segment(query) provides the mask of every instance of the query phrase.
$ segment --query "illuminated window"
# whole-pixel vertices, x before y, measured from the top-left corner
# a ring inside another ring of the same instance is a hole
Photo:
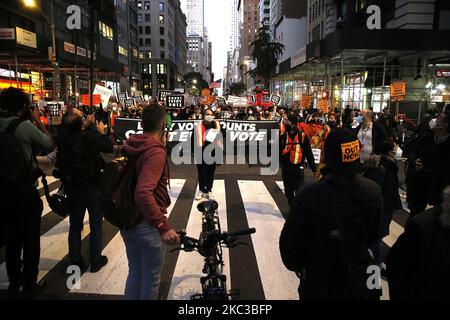
[[[128,56],[128,51],[124,48],[120,46],[119,47],[119,54],[126,56]]]
[[[164,24],[165,22],[165,20],[164,15],[159,15],[159,22],[160,24]]]
[[[103,22],[99,21],[99,31],[102,36],[110,40],[113,40],[113,29],[105,24]]]
[[[164,6],[165,6],[163,2],[159,2],[159,8],[160,12],[164,12]]]
[[[157,64],[157,74],[166,74],[166,65],[164,64]]]

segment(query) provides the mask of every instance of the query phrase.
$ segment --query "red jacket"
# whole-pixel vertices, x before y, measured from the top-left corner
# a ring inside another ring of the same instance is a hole
[[[138,177],[135,193],[135,201],[138,208],[146,221],[156,228],[161,235],[173,228],[168,225],[166,214],[167,214],[167,208],[171,202],[168,192],[167,187],[169,177],[168,173],[167,156],[164,144],[160,141],[148,135],[139,135],[131,136],[124,146],[125,150],[131,155],[138,155],[136,166]]]

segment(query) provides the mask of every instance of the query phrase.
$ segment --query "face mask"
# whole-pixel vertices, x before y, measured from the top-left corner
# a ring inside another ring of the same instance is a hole
[[[395,152],[395,159],[399,159],[402,158],[403,152],[401,148],[399,147],[398,146]]]
[[[251,111],[248,111],[248,114],[251,115],[253,114],[253,111],[249,110]]]
[[[215,118],[211,115],[207,115],[206,114],[205,119],[206,122],[210,122]]]
[[[173,117],[177,117],[179,115],[177,113],[173,113]]]
[[[436,119],[431,119],[429,123],[429,126],[431,130],[435,129],[436,127]]]
[[[404,120],[402,119],[400,119],[399,122],[400,125],[402,125]]]
[[[237,115],[238,113],[238,111],[236,110],[232,112],[235,114],[233,115]]]

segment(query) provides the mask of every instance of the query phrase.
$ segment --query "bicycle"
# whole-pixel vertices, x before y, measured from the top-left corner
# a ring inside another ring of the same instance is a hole
[[[200,279],[202,289],[202,293],[195,294],[189,298],[192,300],[230,300],[240,294],[238,289],[227,291],[227,277],[223,273],[223,265],[224,267],[222,247],[233,248],[239,245],[249,245],[244,242],[238,242],[239,236],[252,234],[256,232],[256,228],[251,228],[235,232],[222,232],[218,214],[218,203],[213,200],[201,202],[196,208],[202,213],[202,230],[198,239],[187,236],[184,230],[180,232],[181,246],[170,251],[172,252],[182,250],[186,252],[191,252],[196,251],[205,258],[205,263],[202,272],[207,275]]]

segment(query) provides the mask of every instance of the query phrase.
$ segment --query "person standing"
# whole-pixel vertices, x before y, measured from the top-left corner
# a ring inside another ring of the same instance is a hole
[[[377,148],[378,144],[387,137],[387,134],[382,126],[377,123],[373,122],[373,116],[372,111],[368,110],[362,110],[362,124],[358,126],[355,130],[358,138],[361,143],[362,147],[361,154],[361,163],[364,163],[366,159],[370,156],[375,148]]]
[[[310,168],[315,175],[316,169],[316,165],[309,140],[305,133],[298,129],[296,116],[289,116],[288,120],[284,121],[285,131],[279,138],[280,154],[280,162],[282,166],[282,174],[285,193],[290,206],[295,196],[304,182],[304,171],[305,159],[307,160]]]
[[[326,166],[322,171],[324,178],[317,182],[307,186],[296,196],[280,236],[279,246],[282,260],[287,269],[296,272],[300,279],[299,293],[301,299],[309,300],[352,299],[380,299],[380,290],[370,290],[367,285],[368,275],[366,269],[374,263],[368,250],[377,239],[382,202],[381,189],[376,183],[359,175],[361,169],[360,158],[360,143],[353,133],[343,128],[336,128],[329,134],[324,146]]]
[[[138,177],[134,197],[137,208],[144,218],[142,222],[130,230],[121,230],[121,235],[125,244],[129,269],[125,290],[125,300],[158,300],[160,276],[165,250],[165,245],[174,245],[180,242],[179,234],[168,224],[166,213],[171,202],[167,188],[169,176],[166,147],[167,139],[164,108],[156,104],[151,104],[145,108],[142,115],[143,135],[132,135],[125,144],[124,149],[129,155],[137,157],[136,168]]]
[[[49,133],[39,120],[38,114],[30,112],[29,96],[21,90],[14,88],[9,88],[0,93],[0,109],[5,111],[4,117],[0,118],[0,133],[1,137],[0,158],[0,188],[1,196],[0,205],[3,216],[1,221],[4,226],[6,250],[6,269],[9,281],[8,291],[10,298],[19,298],[19,290],[22,285],[24,298],[32,298],[43,288],[37,284],[38,270],[40,255],[40,236],[41,216],[43,209],[43,204],[37,189],[37,180],[39,173],[35,155],[41,151],[51,151],[55,145]],[[34,121],[37,126],[33,125],[30,120]],[[23,259],[20,258],[23,250]],[[22,163],[23,167],[18,165]]]
[[[69,251],[70,265],[78,265],[82,271],[85,266],[81,253],[81,233],[83,229],[85,212],[88,211],[89,215],[90,233],[89,238],[90,272],[98,272],[108,261],[107,257],[102,255],[102,229],[103,213],[99,200],[99,188],[102,178],[103,162],[100,153],[113,153],[113,145],[106,133],[105,125],[101,122],[95,120],[94,114],[89,114],[83,123],[83,113],[77,109],[72,108],[63,115],[62,123],[64,132],[58,141],[57,161],[56,165],[59,177],[64,186],[64,191],[66,192],[70,208]]]
[[[213,199],[212,191],[214,180],[214,176],[216,167],[216,163],[213,158],[215,157],[215,152],[214,148],[210,151],[206,153],[206,148],[216,141],[217,134],[220,133],[220,123],[214,119],[213,113],[211,109],[206,109],[204,115],[204,120],[199,122],[195,127],[196,131],[194,135],[195,143],[197,148],[201,149],[201,159],[196,159],[198,175],[199,191],[195,198],[196,200],[205,199]],[[213,161],[204,161],[209,159]],[[209,146],[208,150],[210,150]]]
[[[395,160],[399,156],[397,155],[398,147],[391,139],[385,139],[379,143],[378,147],[374,151],[374,153],[365,163],[364,177],[369,179],[378,183],[382,190],[383,200],[383,209],[380,222],[380,233],[378,239],[371,249],[374,259],[375,264],[384,272],[386,268],[381,255],[382,239],[389,234],[389,228],[395,211],[403,209],[399,193],[398,167]]]
[[[404,232],[390,250],[387,260],[387,272],[389,287],[389,295],[391,300],[450,300],[450,186],[447,186],[441,194],[442,203],[413,217],[406,225]]]

